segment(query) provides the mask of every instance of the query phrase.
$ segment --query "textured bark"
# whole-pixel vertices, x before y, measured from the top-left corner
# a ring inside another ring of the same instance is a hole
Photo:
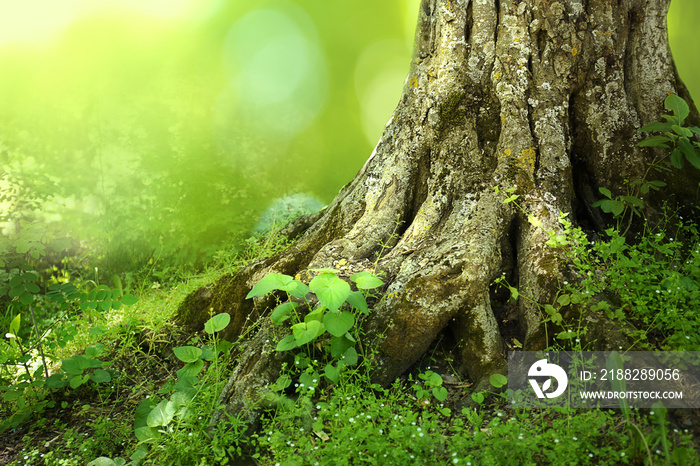
[[[504,272],[522,293],[540,304],[551,303],[565,271],[565,257],[544,244],[549,236],[494,192],[494,185],[504,190],[515,186],[524,210],[539,219],[546,230],[559,230],[560,211],[592,226],[601,226],[602,219],[590,207],[600,186],[621,190],[625,180],[640,178],[654,154],[635,145],[642,137],[634,130],[660,116],[664,99],[671,92],[690,99],[676,72],[666,38],[666,16],[669,0],[425,0],[421,3],[414,56],[401,99],[373,152],[358,174],[288,249],[220,280],[200,309],[231,313],[235,317],[264,315],[266,303],[240,299],[260,278],[272,271],[293,275],[311,268],[334,267],[342,258],[354,269],[376,266],[385,274],[387,285],[365,325],[368,342],[378,350],[374,378],[387,384],[416,362],[445,328],[453,333],[462,367],[475,382],[504,365],[505,353],[499,322],[503,319],[492,310],[489,284]],[[244,399],[255,398],[248,387],[255,377],[268,384],[278,369],[270,355],[272,345],[250,344],[222,399],[236,412]],[[539,308],[525,299],[518,303],[519,337],[527,349],[543,348],[546,344]],[[697,178],[692,174],[666,179],[668,197],[694,202]],[[208,314],[183,305],[182,320],[199,325]],[[267,366],[251,363],[254,354],[265,359]],[[235,337],[243,327],[232,330],[228,337]],[[649,199],[651,215],[655,204]]]

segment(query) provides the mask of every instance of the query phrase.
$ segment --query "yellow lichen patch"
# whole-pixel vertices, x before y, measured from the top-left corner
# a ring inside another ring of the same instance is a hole
[[[413,88],[417,88],[418,86],[418,81],[416,77],[414,77],[409,80],[409,86]]]
[[[507,148],[503,151],[503,155],[506,156],[510,156],[512,152],[510,148]]]
[[[578,52],[577,48],[574,47],[571,52],[572,56],[576,56],[578,53]]]
[[[502,113],[500,117],[501,119],[501,123],[504,123],[505,121],[505,117]]]
[[[514,38],[513,41],[515,42],[519,42],[520,40],[520,38]]]
[[[536,152],[534,148],[531,147],[521,151],[519,161],[519,165],[523,168],[527,170],[531,173],[535,171],[534,170],[536,159]]]

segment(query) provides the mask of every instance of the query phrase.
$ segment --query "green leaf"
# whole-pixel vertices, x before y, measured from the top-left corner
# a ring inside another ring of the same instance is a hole
[[[678,125],[672,125],[672,128],[674,132],[678,135],[683,137],[690,138],[693,136],[693,132],[689,129]]]
[[[174,403],[168,400],[162,400],[151,412],[147,418],[147,426],[152,427],[167,426],[173,419],[175,412],[175,407]]]
[[[125,294],[125,295],[121,297],[121,303],[128,306],[132,305],[138,302],[138,298],[135,296],[131,294]]]
[[[117,463],[110,458],[101,456],[87,463],[87,466],[117,466]]]
[[[334,336],[331,338],[330,345],[331,355],[333,358],[337,358],[344,354],[347,349],[355,345],[353,344],[355,343],[346,338],[347,334],[339,337]]]
[[[29,305],[33,302],[35,297],[32,293],[26,291],[21,294],[21,295],[19,299],[22,304],[25,305]]]
[[[683,155],[680,149],[676,148],[671,152],[670,156],[670,160],[672,165],[676,168],[680,169],[683,167],[684,163]]]
[[[343,363],[343,364],[348,366],[356,364],[358,361],[358,354],[354,347],[349,347],[341,357],[339,362]]]
[[[11,288],[8,294],[10,298],[13,298],[21,296],[25,291],[24,283],[20,285],[15,287]]]
[[[229,325],[231,318],[228,313],[219,313],[208,320],[205,324],[204,328],[206,333],[211,334],[221,331]]]
[[[355,282],[358,289],[372,289],[377,288],[383,285],[384,283],[383,281],[368,271],[364,271],[353,274],[349,279]]]
[[[686,158],[696,169],[700,169],[700,158],[694,147],[688,139],[684,138],[679,138],[679,146]]]
[[[369,309],[365,297],[363,293],[359,291],[352,291],[346,300],[353,308],[357,309],[360,313],[365,314],[369,314]]]
[[[195,388],[199,381],[197,377],[189,376],[184,376],[183,378],[179,379],[177,383],[173,387],[174,390],[179,391],[184,391]]]
[[[4,401],[8,401],[8,402],[17,400],[20,397],[21,393],[19,390],[8,390],[3,393],[2,397]]]
[[[325,366],[324,371],[325,376],[333,383],[337,384],[339,381],[340,367],[334,366],[330,363]]]
[[[689,114],[689,106],[683,99],[678,96],[674,94],[670,94],[665,100],[664,104],[665,108],[673,112],[674,116],[678,118],[680,124],[682,125],[685,119]]]
[[[202,353],[202,351],[200,348],[192,346],[184,346],[180,347],[173,348],[174,355],[180,360],[186,363],[192,363],[199,360]]]
[[[438,374],[434,372],[430,371],[430,376],[427,381],[429,385],[437,387],[437,386],[441,386],[443,382],[442,377]]]
[[[45,388],[52,389],[57,389],[65,387],[67,384],[63,377],[63,374],[54,374],[45,379]]]
[[[21,320],[21,313],[18,313],[13,319],[10,324],[9,327],[9,333],[16,335],[19,333],[20,324]]]
[[[611,213],[616,217],[620,215],[624,210],[624,203],[620,201],[614,200],[604,200],[599,204],[602,210],[607,213]]]
[[[62,371],[68,374],[74,375],[78,375],[83,373],[83,372],[91,367],[90,359],[82,355],[77,355],[67,359],[62,360]]]
[[[144,426],[139,428],[135,430],[134,429],[134,433],[139,442],[148,442],[160,438],[160,433],[157,428],[152,427]]]
[[[325,314],[323,321],[325,327],[331,335],[338,337],[345,335],[353,326],[355,322],[354,315],[348,311],[331,311]]]
[[[89,375],[75,375],[69,380],[69,384],[71,388],[75,389],[79,387],[85,383],[89,379]]]
[[[289,313],[296,309],[297,304],[292,302],[286,302],[277,306],[273,311],[271,315],[271,319],[274,324],[278,325],[282,324],[286,320],[290,318]]]
[[[309,322],[304,322],[298,323],[292,326],[293,335],[296,341],[296,345],[300,346],[310,342],[316,339],[323,325],[317,320],[313,320]]]
[[[277,345],[276,350],[279,351],[287,351],[297,347],[298,346],[294,335],[288,335],[281,340]]]
[[[558,339],[567,340],[575,338],[577,335],[575,332],[563,331],[556,335]]]
[[[339,309],[348,297],[351,291],[351,289],[348,283],[334,275],[329,273],[324,273],[314,277],[310,283],[310,288],[318,297],[322,304],[332,311]]]
[[[642,127],[637,130],[639,132],[666,132],[671,131],[672,124],[656,121]]]
[[[504,375],[500,374],[493,374],[489,377],[489,381],[492,386],[496,388],[500,388],[506,385],[508,381],[506,377]]]
[[[448,394],[448,392],[446,388],[442,386],[438,387],[436,387],[432,389],[432,393],[433,395],[438,401],[443,402],[447,398]]]
[[[31,247],[31,243],[28,241],[23,239],[19,239],[17,240],[16,240],[14,245],[15,249],[18,254],[24,254],[29,251]]]
[[[196,361],[188,363],[182,368],[176,372],[179,379],[186,377],[193,377],[197,375],[203,369],[204,363],[202,359],[197,359]]]
[[[568,294],[563,294],[557,298],[557,301],[560,306],[566,306],[570,304],[571,302],[570,295]]]
[[[35,283],[28,283],[26,286],[26,290],[32,293],[36,294],[40,292],[40,290],[39,286]]]
[[[97,343],[88,347],[85,351],[85,355],[89,358],[96,358],[100,356],[104,351],[105,349],[105,345],[101,343]]]
[[[155,408],[158,403],[158,399],[154,397],[150,397],[144,399],[139,405],[136,409],[134,413],[134,428],[137,429],[141,427],[147,426],[147,418],[151,411]]]
[[[642,147],[647,147],[662,148],[667,149],[671,147],[666,143],[671,141],[671,139],[667,137],[663,136],[653,136],[644,139],[637,144],[637,146]]]
[[[622,196],[619,198],[631,205],[633,205],[640,208],[644,208],[644,204],[642,200],[635,196]]]
[[[599,187],[599,192],[609,199],[612,199],[612,195],[610,190],[604,187]]]
[[[472,393],[471,396],[474,402],[478,404],[482,404],[483,403],[485,398],[483,394],[484,393],[478,392],[480,393]]]
[[[110,381],[111,377],[110,373],[102,369],[96,369],[92,375],[90,377],[91,380],[96,383],[105,383]]]
[[[287,292],[290,294],[290,295],[300,299],[304,299],[305,297],[310,291],[309,287],[300,281],[294,280],[295,287]]]
[[[270,273],[257,282],[256,284],[247,295],[246,299],[254,297],[263,296],[274,290],[289,291],[295,290],[297,288],[297,284],[291,276],[277,273]]]
[[[326,308],[325,307],[321,305],[316,309],[306,315],[303,320],[304,322],[308,322],[314,320],[315,320],[322,323],[323,321],[323,317],[326,310]]]

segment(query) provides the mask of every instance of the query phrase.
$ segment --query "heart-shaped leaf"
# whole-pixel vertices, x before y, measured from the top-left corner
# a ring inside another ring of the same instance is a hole
[[[330,311],[324,315],[323,323],[325,327],[331,335],[338,337],[342,336],[352,328],[355,322],[353,314],[348,311]]]
[[[330,343],[331,356],[334,358],[340,357],[350,347],[354,346],[354,342],[350,341],[345,335],[339,337],[333,336]]]
[[[317,338],[318,334],[322,327],[322,323],[316,320],[311,321],[298,323],[292,326],[293,335],[296,341],[296,345],[299,346],[303,345]]]
[[[192,346],[184,346],[180,347],[173,348],[174,355],[180,360],[186,363],[191,363],[199,360],[202,353],[202,351],[200,348]]]
[[[271,315],[271,319],[274,324],[279,325],[289,318],[289,313],[296,309],[297,304],[292,302],[286,302],[277,306],[274,310]]]
[[[294,335],[289,335],[278,342],[276,349],[278,351],[287,351],[297,347],[296,339]]]
[[[331,310],[337,310],[343,304],[350,294],[351,289],[348,283],[331,273],[325,273],[315,276],[310,283],[310,288],[318,297],[322,304]]]
[[[152,427],[167,426],[174,416],[175,412],[175,404],[168,400],[162,400],[151,412],[147,418],[147,426]]]
[[[442,386],[438,387],[436,387],[432,389],[432,393],[433,395],[438,401],[443,402],[447,398],[448,392],[446,388]]]
[[[324,371],[326,377],[332,382],[337,384],[339,381],[340,368],[332,365],[330,363],[325,366]]]
[[[188,363],[182,368],[176,372],[178,379],[180,379],[186,376],[194,377],[203,369],[204,363],[202,359],[198,359],[193,362]]]

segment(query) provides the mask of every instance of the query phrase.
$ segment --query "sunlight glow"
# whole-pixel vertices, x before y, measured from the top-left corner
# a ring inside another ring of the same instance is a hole
[[[198,12],[203,10],[201,1],[193,0],[62,0],[25,0],[21,1],[5,0],[0,0],[0,45],[12,43],[32,43],[43,42],[62,30],[78,18],[89,15],[102,14],[106,12],[133,12],[169,20],[191,18],[196,6]],[[219,3],[210,0],[210,4]]]

